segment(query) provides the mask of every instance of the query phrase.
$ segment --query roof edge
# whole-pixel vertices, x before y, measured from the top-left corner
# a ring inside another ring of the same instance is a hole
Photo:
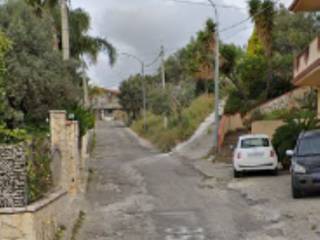
[[[295,11],[295,9],[299,3],[299,0],[294,0],[294,2],[290,5],[289,10],[291,11]]]

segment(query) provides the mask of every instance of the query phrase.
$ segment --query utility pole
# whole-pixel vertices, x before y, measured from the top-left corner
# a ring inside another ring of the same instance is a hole
[[[164,47],[162,44],[161,49],[161,69],[162,85],[164,90],[166,87],[166,83],[165,68],[165,63],[164,59],[165,55]]]
[[[141,68],[142,80],[142,87],[143,103],[143,117],[144,131],[146,132],[147,129],[145,128],[147,127],[146,124],[146,96],[145,79],[145,65],[143,61],[141,61],[141,66],[142,70]]]
[[[213,7],[216,21],[215,20],[216,25],[215,32],[215,48],[214,52],[215,58],[215,70],[214,74],[215,88],[215,116],[214,143],[216,150],[217,154],[219,151],[219,121],[220,123],[219,114],[219,105],[220,107],[219,98],[219,79],[220,61],[220,56],[219,29],[219,19],[218,10],[216,6],[212,0],[208,0],[212,7]]]
[[[61,16],[62,36],[62,42],[63,60],[66,61],[70,60],[70,35],[69,22],[67,1],[69,0],[60,0],[61,2]],[[88,108],[89,106],[88,84],[86,77],[82,77],[83,93],[83,104],[85,108]]]
[[[67,4],[67,0],[61,0],[61,19],[62,37],[62,44],[63,56],[63,60],[67,61],[68,60],[70,59],[70,42],[69,29],[68,10]]]
[[[161,73],[162,83],[163,91],[165,94],[166,87],[166,83],[165,66],[165,62],[164,57],[165,59],[165,52],[163,44],[161,47],[161,53],[160,51],[161,59]],[[166,115],[164,117],[164,128],[166,129],[168,126],[168,119]]]

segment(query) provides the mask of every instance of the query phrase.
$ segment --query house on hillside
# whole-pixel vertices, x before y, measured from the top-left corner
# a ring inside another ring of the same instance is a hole
[[[318,115],[320,118],[320,36],[317,36],[304,51],[297,56],[295,60],[294,67],[294,84],[297,86],[310,86],[318,89]],[[320,11],[320,0],[295,0],[290,7],[290,10],[294,12],[309,12]]]
[[[115,90],[94,87],[91,91],[90,94],[90,101],[91,107],[95,112],[97,119],[104,120],[110,120],[116,118],[118,114],[122,112],[122,107],[119,102],[119,96],[120,92]]]

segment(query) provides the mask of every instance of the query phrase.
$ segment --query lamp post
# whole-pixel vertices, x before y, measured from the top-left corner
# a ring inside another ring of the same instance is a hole
[[[220,61],[219,38],[219,18],[218,11],[217,7],[212,0],[208,0],[212,7],[213,7],[216,20],[215,39],[216,44],[215,45],[215,51],[214,49],[215,57],[215,70],[214,74],[215,86],[215,119],[214,140],[214,145],[216,146],[216,150],[218,153],[219,149],[219,123],[220,119],[219,118],[219,100],[220,102],[219,95],[219,71],[220,66],[219,59]]]
[[[143,107],[143,115],[144,129],[146,132],[146,97],[145,80],[144,82],[145,74],[145,64],[143,60],[142,60],[138,57],[132,54],[126,53],[122,53],[122,55],[129,57],[137,61],[141,66],[141,71],[142,85],[142,89]]]

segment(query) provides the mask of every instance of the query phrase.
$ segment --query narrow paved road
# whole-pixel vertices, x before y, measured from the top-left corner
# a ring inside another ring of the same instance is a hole
[[[194,168],[194,160],[189,160],[177,154],[162,154],[153,149],[141,147],[138,142],[126,129],[115,123],[100,122],[97,127],[97,144],[93,158],[90,163],[91,173],[89,187],[84,208],[87,214],[85,223],[81,231],[79,239],[84,240],[198,240],[231,240],[246,239],[249,233],[257,232],[263,223],[251,215],[248,203],[238,192],[227,189],[225,180],[217,181],[213,184],[206,183],[215,179],[207,179]]]

